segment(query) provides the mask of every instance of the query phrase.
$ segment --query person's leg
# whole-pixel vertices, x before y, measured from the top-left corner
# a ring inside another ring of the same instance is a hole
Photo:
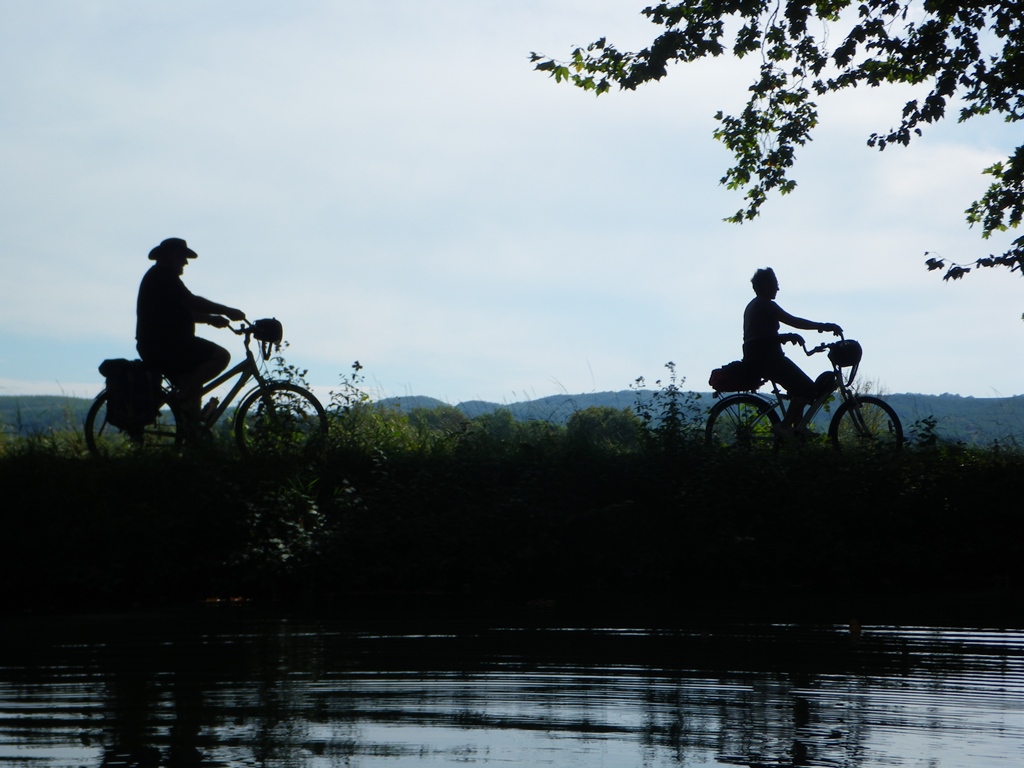
[[[183,345],[170,349],[154,351],[140,349],[143,358],[170,380],[176,389],[180,410],[186,421],[197,421],[201,412],[201,399],[202,389],[206,382],[214,378],[227,367],[230,361],[230,355],[226,350],[207,340],[199,338],[193,338]]]
[[[786,389],[790,397],[790,401],[782,422],[785,426],[794,429],[799,425],[806,407],[814,398],[815,384],[797,365],[787,358],[783,357],[774,362],[772,379]]]
[[[789,427],[795,429],[798,425],[802,417],[808,401],[799,397],[791,396],[788,408],[786,410],[782,423]]]
[[[201,412],[201,399],[203,386],[226,369],[230,361],[230,353],[225,349],[205,339],[195,337],[189,347],[181,371],[174,379],[181,395],[183,409],[187,417],[198,419]]]

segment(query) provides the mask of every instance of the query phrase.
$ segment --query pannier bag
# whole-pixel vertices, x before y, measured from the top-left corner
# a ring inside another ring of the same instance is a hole
[[[113,426],[123,430],[137,429],[154,422],[159,414],[161,403],[161,377],[141,360],[107,359],[99,367],[99,371],[106,379],[107,407],[106,421]]]
[[[763,384],[763,380],[757,375],[751,371],[749,366],[743,361],[734,361],[724,366],[713,370],[709,380],[709,385],[717,392],[748,391],[756,390]]]

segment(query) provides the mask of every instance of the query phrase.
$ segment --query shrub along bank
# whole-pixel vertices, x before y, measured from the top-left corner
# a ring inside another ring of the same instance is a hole
[[[1020,453],[946,446],[911,447],[896,458],[841,455],[824,446],[791,447],[766,456],[705,449],[699,438],[699,425],[681,418],[670,428],[610,408],[582,415],[565,427],[515,421],[501,412],[470,421],[439,410],[405,415],[361,405],[333,415],[330,445],[316,455],[286,460],[271,456],[241,457],[227,443],[171,455],[132,454],[98,461],[84,455],[79,435],[54,435],[5,443],[0,457],[5,555],[0,561],[0,580],[8,609],[142,605],[236,598],[293,601],[345,600],[357,596],[427,594],[523,599],[714,601],[755,600],[767,595],[813,600],[871,600],[886,594],[940,595],[963,591],[1007,592],[1024,587],[1022,523],[1014,500],[1024,459]]]

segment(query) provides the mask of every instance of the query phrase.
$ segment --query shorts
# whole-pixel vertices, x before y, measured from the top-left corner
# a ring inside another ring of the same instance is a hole
[[[205,364],[226,355],[226,350],[210,341],[197,337],[191,337],[181,342],[155,348],[151,345],[138,344],[137,348],[143,361],[155,368],[175,384],[178,377],[185,375]]]
[[[754,352],[744,345],[744,361],[761,377],[772,381],[784,388],[791,397],[796,397],[810,401],[817,397],[817,388],[814,382],[792,361],[783,355],[779,346],[777,352]]]

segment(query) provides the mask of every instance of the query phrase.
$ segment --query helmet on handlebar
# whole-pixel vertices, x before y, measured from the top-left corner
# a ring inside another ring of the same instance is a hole
[[[283,327],[279,320],[272,318],[258,319],[252,323],[253,327],[253,337],[260,341],[276,344],[282,343],[283,335]]]
[[[829,360],[835,365],[839,367],[850,367],[858,365],[862,357],[862,347],[856,340],[842,340],[830,345],[828,355]]]
[[[274,318],[267,318],[257,320],[252,323],[252,336],[257,340],[261,342],[261,349],[264,361],[269,358],[272,345],[279,345],[283,339],[283,327],[281,323]]]

